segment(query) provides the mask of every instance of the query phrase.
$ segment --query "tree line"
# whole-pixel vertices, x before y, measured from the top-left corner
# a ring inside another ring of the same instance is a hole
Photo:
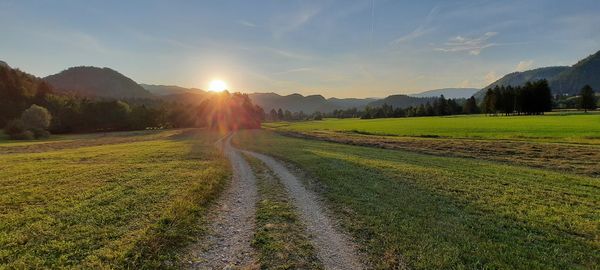
[[[56,93],[50,85],[38,78],[18,70],[0,66],[0,125],[13,138],[25,139],[46,137],[48,132],[59,133],[137,130],[151,128],[209,127],[220,129],[258,128],[265,116],[264,111],[260,107],[253,104],[247,95],[238,93],[231,94],[227,92],[210,96],[197,105],[174,101],[165,101],[158,99],[137,99],[127,100],[99,99]],[[41,119],[47,119],[47,124],[40,124]]]
[[[323,115],[321,112],[317,111],[311,114],[307,114],[302,111],[296,112],[292,112],[288,110],[283,110],[280,108],[276,109],[278,110],[272,109],[265,116],[266,121],[276,122],[279,121],[295,121],[318,120],[323,120]]]
[[[554,97],[546,80],[539,80],[532,82],[528,82],[523,85],[518,87],[506,86],[496,86],[487,90],[482,103],[484,113],[495,115],[499,113],[506,115],[536,115],[543,114],[550,111],[554,108],[565,109],[580,109],[586,111],[596,109],[598,101],[594,91],[588,84],[581,89],[579,96],[564,96],[558,95]]]
[[[528,115],[536,115],[551,111],[553,107],[553,96],[546,80],[539,80],[532,82],[528,82],[521,86],[516,87],[508,86],[496,86],[487,90],[482,104],[483,110],[486,114],[496,114],[501,113],[505,115],[510,115],[514,114],[519,115],[523,114]]]
[[[435,98],[432,102],[427,102],[417,106],[411,106],[406,108],[394,107],[388,104],[384,104],[376,107],[368,106],[363,110],[359,110],[355,108],[347,109],[341,109],[335,110],[331,113],[325,115],[326,117],[341,118],[359,118],[364,119],[387,118],[409,117],[430,116],[440,116],[460,114],[475,114],[480,113],[479,107],[474,97],[467,99],[446,99],[442,94],[439,98]]]

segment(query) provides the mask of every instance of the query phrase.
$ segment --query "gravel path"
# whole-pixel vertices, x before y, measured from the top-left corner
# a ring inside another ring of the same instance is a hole
[[[354,245],[347,236],[341,233],[335,226],[333,221],[325,212],[316,194],[306,189],[298,179],[282,164],[276,160],[266,155],[248,151],[243,151],[259,159],[269,167],[282,182],[293,200],[295,206],[299,211],[300,217],[307,227],[308,232],[313,236],[313,244],[317,250],[319,259],[321,260],[326,269],[366,269],[360,261]]]
[[[258,198],[255,176],[250,166],[235,148],[230,145],[231,135],[217,142],[230,160],[233,170],[233,179],[231,185],[227,188],[215,207],[210,213],[208,219],[210,223],[208,236],[205,243],[199,243],[193,250],[188,259],[190,269],[228,269],[237,268],[250,269],[257,268],[256,254],[250,244],[255,231],[255,208]]]

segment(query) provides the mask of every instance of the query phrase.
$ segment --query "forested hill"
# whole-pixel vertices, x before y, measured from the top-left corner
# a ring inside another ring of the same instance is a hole
[[[77,94],[82,96],[116,98],[153,98],[152,94],[141,86],[131,79],[116,71],[109,68],[103,68],[82,66],[80,67],[72,67],[57,74],[46,77],[44,80],[51,84],[57,91]]]
[[[263,108],[267,113],[272,109],[278,110],[279,108],[293,112],[300,112],[309,113],[319,112],[326,113],[331,112],[337,109],[346,109],[355,108],[362,109],[369,103],[375,100],[371,98],[331,98],[327,99],[320,95],[311,95],[305,96],[298,94],[293,94],[284,96],[274,93],[253,93],[248,95],[252,101]]]
[[[8,120],[15,118],[19,115],[33,103],[43,101],[46,95],[52,92],[51,86],[46,83],[41,79],[17,69],[10,68],[5,62],[0,62],[0,127],[4,126]]]
[[[306,113],[311,113],[316,111],[327,112],[331,111],[335,109],[323,96],[319,95],[305,96],[298,94],[293,94],[284,96],[274,93],[253,93],[249,95],[250,99],[256,104],[262,107],[267,112],[271,110],[280,108],[294,112],[298,112],[302,111]]]
[[[443,95],[447,98],[453,99],[468,98],[480,90],[476,88],[444,88],[442,89],[438,89],[425,91],[420,93],[412,94],[408,96],[417,97],[439,97]]]
[[[367,105],[373,107],[380,107],[385,104],[391,106],[395,108],[403,108],[414,107],[431,102],[437,98],[430,97],[426,98],[417,97],[413,97],[405,95],[392,95],[383,99],[377,100],[372,102]]]
[[[142,87],[151,93],[158,96],[165,96],[181,94],[188,93],[205,93],[205,91],[197,88],[187,88],[178,86],[170,85],[156,85],[144,84],[140,84]]]
[[[485,92],[488,88],[492,88],[496,86],[522,86],[529,81],[534,81],[542,79],[546,79],[554,95],[555,94],[562,94],[577,95],[585,85],[589,85],[594,89],[600,89],[600,50],[594,54],[582,60],[570,67],[566,66],[546,67],[520,72],[514,72],[506,75],[475,94],[476,98],[483,98]]]

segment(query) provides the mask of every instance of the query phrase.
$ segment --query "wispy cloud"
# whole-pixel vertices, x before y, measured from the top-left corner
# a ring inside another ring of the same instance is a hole
[[[496,73],[497,72],[493,70],[489,72],[484,76],[484,82],[488,85],[498,80],[501,77]]]
[[[308,55],[296,52],[274,48],[268,47],[260,47],[258,49],[280,57],[287,58],[295,60],[307,60],[313,58],[309,55]]]
[[[293,73],[304,72],[308,72],[313,70],[312,68],[308,67],[304,67],[302,68],[298,68],[286,70],[278,72],[272,73],[274,75],[280,75]]]
[[[321,8],[317,7],[313,7],[307,8],[293,14],[288,14],[279,16],[272,22],[271,26],[274,38],[280,38],[286,34],[294,31],[298,29],[307,23],[321,11]]]
[[[467,79],[460,82],[460,83],[456,85],[456,87],[461,88],[467,88],[474,87],[473,83],[469,80]]]
[[[430,11],[426,17],[424,22],[415,29],[409,33],[404,35],[397,38],[392,41],[393,44],[397,44],[407,42],[413,40],[426,34],[436,29],[430,25],[434,18],[438,15],[440,10],[439,6],[434,6]]]
[[[244,20],[240,20],[239,23],[240,24],[247,27],[251,27],[252,28],[257,27],[257,25],[251,22]]]
[[[486,32],[485,34],[479,37],[469,37],[457,36],[451,39],[443,45],[445,46],[440,48],[435,48],[436,51],[449,52],[467,52],[471,55],[479,55],[482,50],[498,45],[498,44],[490,42],[489,39],[497,35],[497,32]]]
[[[524,71],[532,69],[533,65],[534,65],[534,61],[532,60],[524,60],[519,62],[516,67],[516,71]]]

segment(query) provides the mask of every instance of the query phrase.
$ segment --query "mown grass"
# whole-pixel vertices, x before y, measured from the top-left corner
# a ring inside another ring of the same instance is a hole
[[[324,269],[316,255],[315,249],[311,244],[307,233],[305,227],[300,220],[298,215],[284,187],[262,162],[257,159],[247,155],[245,157],[250,163],[257,177],[257,182],[260,198],[257,205],[256,220],[257,231],[254,236],[253,245],[259,253],[259,261],[262,269]]]
[[[150,140],[111,144],[110,138],[105,138],[104,145],[88,146],[60,149],[53,148],[49,151],[38,153],[25,152],[0,155],[0,268],[133,268],[165,268],[174,267],[178,250],[203,229],[201,221],[205,205],[219,192],[231,172],[228,163],[212,145],[218,134],[200,132],[178,137],[158,136]]]
[[[395,118],[365,120],[361,119],[326,119],[321,121],[265,123],[265,127],[283,131],[316,131],[321,130],[358,133],[363,134],[420,137],[430,138],[434,137],[494,139],[526,140],[559,142],[600,144],[600,113],[590,113],[586,114],[551,114],[540,116],[487,116],[483,115],[463,116]]]
[[[234,141],[242,147],[270,154],[293,163],[302,168],[322,186],[320,190],[344,225],[359,241],[364,252],[370,255],[371,261],[376,268],[389,269],[405,264],[416,269],[476,268],[481,269],[548,269],[597,268],[600,257],[600,184],[595,178],[471,159],[439,157],[396,150],[389,150],[283,137],[270,132],[241,132]]]

